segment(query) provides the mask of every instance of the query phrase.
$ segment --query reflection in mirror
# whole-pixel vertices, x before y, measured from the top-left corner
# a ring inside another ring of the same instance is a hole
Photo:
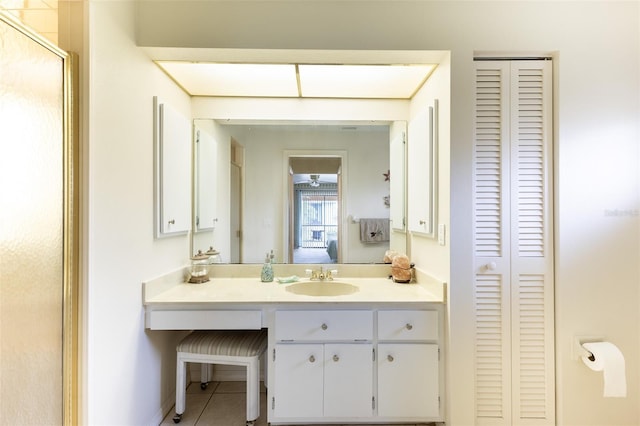
[[[328,153],[342,152],[341,178],[342,206],[338,202],[337,225],[335,248],[334,256],[339,263],[382,263],[386,249],[392,248],[405,252],[405,231],[389,226],[389,237],[383,242],[362,241],[361,217],[389,221],[391,214],[390,207],[396,199],[404,204],[403,185],[390,185],[389,176],[404,183],[404,171],[401,166],[390,164],[390,142],[393,134],[406,128],[406,123],[336,124],[301,124],[229,124],[208,120],[196,121],[209,121],[210,131],[217,143],[217,169],[215,191],[217,195],[217,221],[213,230],[193,233],[193,252],[211,246],[220,251],[222,262],[262,263],[265,253],[273,249],[276,263],[294,263],[292,250],[295,231],[290,230],[292,180],[289,176],[288,154],[303,152],[307,155],[324,156]],[[239,199],[236,203],[241,207],[230,212],[232,177],[235,173],[242,182],[234,193]],[[332,243],[333,230],[325,230],[317,239],[327,246],[321,249],[326,251]],[[239,171],[232,171],[232,156],[238,147],[243,151]],[[239,254],[232,255],[231,241],[233,235],[239,236]],[[243,224],[238,232],[233,231],[231,223],[237,215]],[[311,174],[329,174],[307,170],[299,172],[309,182]],[[208,196],[198,190],[197,197]],[[402,193],[394,194],[398,187]]]
[[[289,252],[292,263],[338,263],[338,242],[341,206],[338,181],[341,164],[341,157],[289,157],[289,165],[293,174],[290,205],[292,210],[292,219],[289,224],[290,242]]]
[[[390,222],[392,230],[392,238],[390,244],[390,249],[402,253],[409,254],[406,240],[407,204],[407,126],[406,122],[395,122],[391,125],[390,132]]]
[[[213,229],[217,220],[216,215],[216,181],[217,149],[216,142],[211,135],[203,130],[195,123],[193,132],[194,138],[193,182],[194,186],[193,231],[195,233]]]
[[[229,232],[229,253],[230,263],[242,263],[242,226],[243,228],[242,201],[244,151],[243,147],[231,138],[230,186],[229,192],[230,227]]]

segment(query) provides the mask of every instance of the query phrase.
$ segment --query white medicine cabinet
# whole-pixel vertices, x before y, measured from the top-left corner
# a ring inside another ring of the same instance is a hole
[[[406,122],[402,122],[400,126],[397,121],[391,129],[389,162],[390,164],[390,212],[391,226],[394,231],[405,233],[406,229],[406,206],[407,170],[407,127]]]
[[[191,127],[190,120],[165,103],[154,97],[154,150],[155,160],[154,164],[155,224],[155,232],[156,238],[184,234],[189,231],[191,224],[191,193],[189,189],[191,185]]]
[[[217,195],[216,186],[217,179],[216,176],[217,171],[216,167],[218,154],[218,148],[217,143],[213,136],[196,123],[193,130],[194,146],[194,174],[193,172],[194,185],[193,233],[213,229],[217,221],[216,204]]]
[[[409,150],[411,154],[411,164],[409,164],[410,185],[408,185],[408,230],[413,233],[426,236],[432,238],[436,238],[438,222],[437,215],[438,207],[437,203],[438,197],[438,123],[439,119],[438,108],[438,100],[434,99],[424,114],[411,122],[409,129]]]

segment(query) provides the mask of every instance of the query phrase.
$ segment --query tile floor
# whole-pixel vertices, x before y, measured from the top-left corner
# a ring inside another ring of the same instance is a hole
[[[298,248],[294,250],[294,263],[324,264],[329,264],[333,263],[328,254],[325,248]]]
[[[200,383],[191,383],[187,389],[186,400],[186,409],[179,426],[244,426],[246,422],[246,404],[245,399],[246,385],[244,381],[235,382],[211,382],[206,390],[201,390]],[[268,425],[266,417],[266,389],[261,383],[261,414],[254,426],[264,426]],[[173,421],[174,409],[164,418],[161,426],[175,425]],[[422,425],[410,425],[412,426],[423,426]]]

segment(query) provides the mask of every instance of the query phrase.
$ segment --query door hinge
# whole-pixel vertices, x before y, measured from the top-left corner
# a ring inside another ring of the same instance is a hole
[[[196,135],[196,143],[199,143],[200,141],[200,130],[197,130]]]
[[[441,401],[440,396],[438,396],[438,406],[440,409],[441,405],[441,403],[440,405]]]
[[[375,410],[375,396],[372,396],[372,410]]]
[[[200,221],[199,216],[196,216],[196,221],[195,219],[196,223],[196,226],[199,226],[199,219]]]
[[[276,409],[275,408],[275,397],[272,397],[272,410]]]
[[[405,144],[406,144],[406,132],[402,132],[402,143]]]
[[[440,361],[440,348],[438,348],[438,361]]]
[[[376,357],[375,348],[373,348],[372,351],[372,361],[374,361],[375,363]]]
[[[275,361],[276,359],[276,350],[277,349],[273,348],[272,360]]]

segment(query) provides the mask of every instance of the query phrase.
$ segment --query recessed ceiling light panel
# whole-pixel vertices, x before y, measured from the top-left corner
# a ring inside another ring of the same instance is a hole
[[[371,98],[394,98],[407,99],[411,98],[424,82],[433,69],[434,65],[299,65],[300,83],[303,97]]]
[[[157,64],[161,67],[191,95],[210,96],[241,96],[264,97],[298,97],[298,92],[295,65],[291,64],[244,64],[222,63],[198,63],[163,61],[158,61]]]
[[[175,61],[156,61],[159,66],[192,96],[267,97],[337,98],[402,99],[410,99],[428,78],[435,66],[430,64],[395,65],[343,65],[303,64],[297,65],[299,75],[296,75],[296,64],[215,63]]]

